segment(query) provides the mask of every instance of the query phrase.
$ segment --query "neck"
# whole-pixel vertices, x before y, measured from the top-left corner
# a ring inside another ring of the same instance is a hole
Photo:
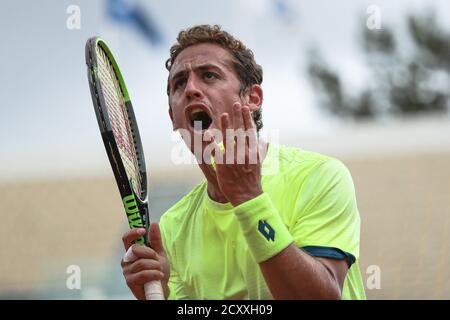
[[[211,165],[203,163],[198,165],[199,166],[208,182],[207,189],[208,194],[211,200],[221,203],[227,203],[229,202],[223,194],[219,186],[217,181],[216,172]],[[259,147],[260,163],[262,164],[267,154],[268,147],[268,143],[259,139]]]

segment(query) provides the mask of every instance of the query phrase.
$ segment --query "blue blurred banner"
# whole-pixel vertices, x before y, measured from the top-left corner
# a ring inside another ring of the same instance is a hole
[[[133,26],[135,30],[143,36],[153,46],[157,46],[163,43],[163,37],[156,23],[147,9],[135,1],[125,0],[106,0],[106,8],[108,16],[113,20],[119,23],[126,24]]]
[[[295,16],[295,11],[291,3],[286,0],[272,0],[272,6],[274,14],[274,15],[284,23],[288,25],[289,25],[295,22],[296,17]]]

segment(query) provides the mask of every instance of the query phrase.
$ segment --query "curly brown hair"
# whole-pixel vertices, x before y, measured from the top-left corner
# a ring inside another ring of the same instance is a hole
[[[221,29],[220,25],[199,25],[181,31],[178,35],[177,41],[170,49],[170,56],[165,63],[166,69],[170,72],[172,65],[181,51],[190,46],[202,43],[212,43],[217,44],[226,49],[230,52],[235,71],[241,83],[239,95],[243,96],[249,87],[255,84],[261,85],[263,78],[263,71],[261,66],[256,63],[253,52],[249,49],[240,41],[227,32]],[[253,113],[253,117],[258,131],[263,127],[262,118],[262,113],[261,108]],[[167,93],[170,98],[169,84],[167,87]]]

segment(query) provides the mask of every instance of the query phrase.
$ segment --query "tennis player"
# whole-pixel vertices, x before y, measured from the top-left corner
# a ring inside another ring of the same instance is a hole
[[[201,25],[180,32],[166,63],[169,73],[167,90],[169,101],[169,114],[175,130],[182,131],[185,142],[197,158],[198,164],[206,179],[198,185],[163,215],[159,225],[152,224],[150,230],[152,248],[134,245],[132,251],[139,259],[131,263],[121,262],[127,284],[137,299],[145,299],[143,284],[151,280],[162,280],[166,298],[171,299],[366,299],[359,266],[360,220],[352,178],[346,167],[338,159],[305,150],[267,143],[257,136],[262,126],[261,107],[263,102],[262,69],[255,61],[253,53],[240,41],[217,26]],[[143,233],[143,229],[133,229],[124,234],[123,241],[126,248]],[[196,134],[201,136],[201,152],[195,149]],[[215,166],[208,161],[208,149],[213,150]],[[239,133],[227,140],[227,132]],[[222,140],[213,132],[222,132]],[[201,121],[201,127],[196,126],[196,121]],[[239,139],[244,131],[246,138]]]

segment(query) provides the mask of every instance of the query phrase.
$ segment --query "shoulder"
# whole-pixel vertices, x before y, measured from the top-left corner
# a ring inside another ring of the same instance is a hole
[[[294,147],[272,145],[270,152],[272,158],[277,158],[278,160],[279,172],[284,175],[299,178],[304,182],[305,182],[311,178],[318,178],[322,179],[331,178],[338,176],[349,176],[349,171],[345,164],[340,160],[331,156]]]

